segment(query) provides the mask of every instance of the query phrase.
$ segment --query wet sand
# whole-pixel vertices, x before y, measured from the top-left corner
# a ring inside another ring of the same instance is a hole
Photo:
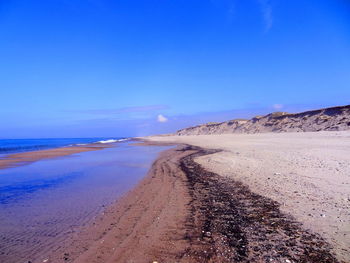
[[[13,154],[5,155],[3,159],[0,159],[0,169],[8,168],[30,163],[40,160],[44,159],[55,158],[70,155],[83,152],[101,150],[111,146],[107,144],[90,144],[86,146],[81,146],[63,147],[45,150],[17,153]]]
[[[87,227],[48,257],[48,262],[165,262],[170,263],[175,262],[281,262],[339,262],[334,253],[330,244],[320,235],[307,229],[292,216],[281,210],[281,204],[271,199],[253,192],[243,183],[220,175],[204,168],[195,161],[200,158],[217,154],[222,150],[209,150],[198,147],[182,145],[163,153],[154,163],[148,174],[138,186],[127,194],[118,202],[110,207],[91,225]]]

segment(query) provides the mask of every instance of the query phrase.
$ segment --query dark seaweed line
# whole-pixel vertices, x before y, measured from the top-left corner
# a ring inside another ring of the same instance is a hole
[[[187,146],[180,151],[195,150],[195,152],[181,159],[180,166],[187,178],[188,189],[192,200],[189,204],[190,215],[188,219],[186,239],[190,240],[191,246],[181,257],[187,257],[196,262],[298,262],[306,263],[315,262],[332,263],[339,262],[331,252],[331,246],[318,235],[305,230],[295,219],[281,212],[279,203],[250,191],[248,187],[241,183],[208,171],[192,160],[196,157],[219,152],[215,150],[205,150],[197,147]]]

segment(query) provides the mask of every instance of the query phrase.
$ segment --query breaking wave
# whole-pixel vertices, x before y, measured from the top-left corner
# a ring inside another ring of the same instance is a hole
[[[101,144],[112,143],[126,141],[129,139],[107,139],[109,140],[105,140],[97,141],[97,143],[103,143]]]

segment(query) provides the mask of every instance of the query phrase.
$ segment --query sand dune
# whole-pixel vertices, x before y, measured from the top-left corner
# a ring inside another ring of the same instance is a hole
[[[299,132],[322,131],[326,130],[331,131],[350,130],[350,105],[346,106],[340,106],[309,111],[298,113],[276,112],[263,116],[257,116],[249,120],[241,119],[236,119],[219,123],[209,123],[183,129],[176,132],[177,135],[198,135],[219,134],[242,133],[253,133],[276,132]]]

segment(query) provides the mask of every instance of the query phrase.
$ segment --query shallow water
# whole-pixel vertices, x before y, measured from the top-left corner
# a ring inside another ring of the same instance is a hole
[[[98,151],[86,152],[60,158],[40,161],[24,166],[0,170],[0,262],[26,262],[35,258],[40,252],[41,256],[45,251],[49,252],[57,243],[65,239],[69,233],[76,231],[79,227],[89,222],[107,206],[113,202],[124,193],[129,190],[143,178],[160,151],[164,150],[170,147],[140,146],[133,146],[129,143],[119,143],[114,147]]]

